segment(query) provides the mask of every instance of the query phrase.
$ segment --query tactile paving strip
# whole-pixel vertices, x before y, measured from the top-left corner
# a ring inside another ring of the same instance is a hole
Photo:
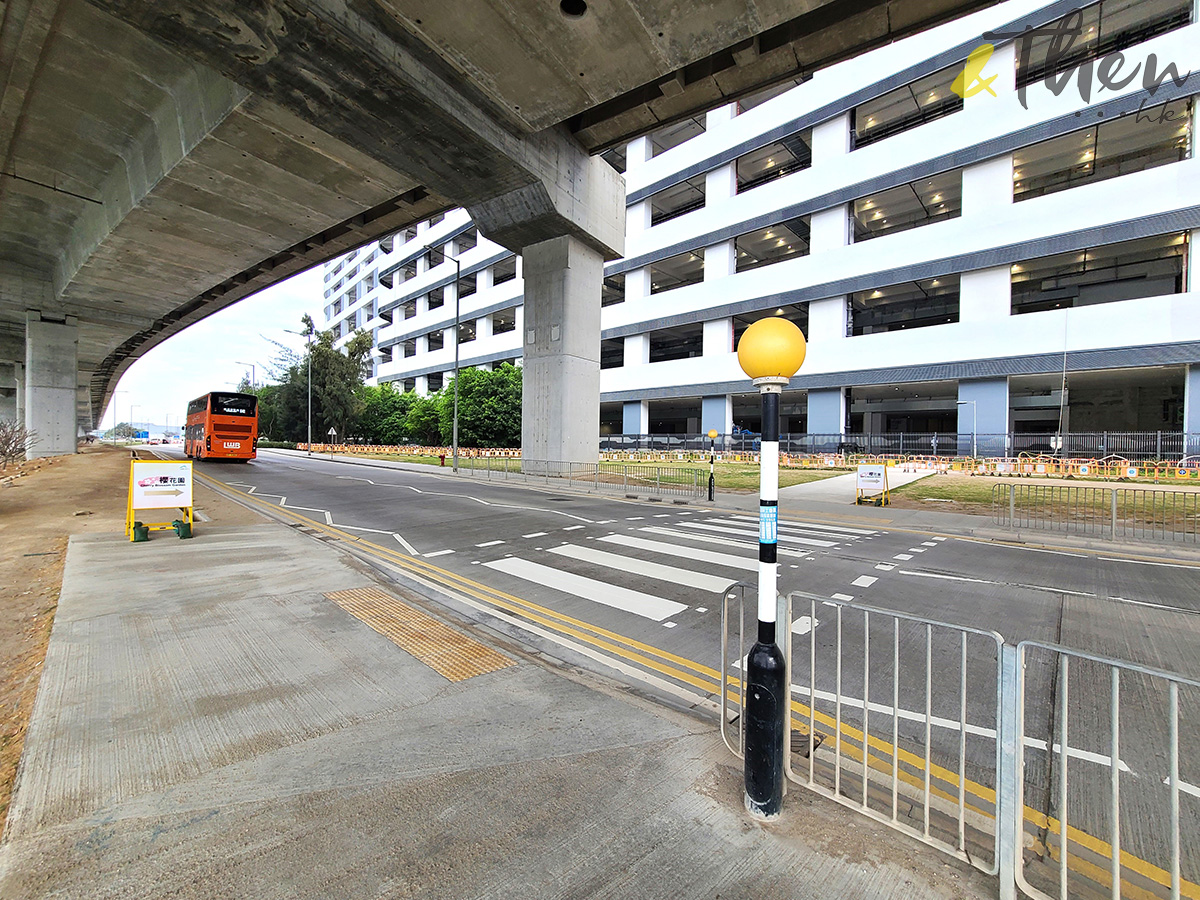
[[[492,649],[452,629],[443,623],[397,600],[383,591],[372,588],[359,588],[324,594],[326,597],[450,681],[456,682],[514,665],[512,660]]]

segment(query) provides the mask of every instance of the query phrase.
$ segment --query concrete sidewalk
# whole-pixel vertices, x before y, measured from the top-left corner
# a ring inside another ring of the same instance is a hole
[[[668,898],[982,898],[995,896],[994,880],[836,805],[793,788],[778,826],[755,825],[742,809],[740,764],[724,749],[714,722],[662,707],[602,678],[551,662],[485,629],[451,620],[465,665],[482,659],[478,674],[454,682],[435,671],[446,636],[421,612],[449,615],[388,585],[340,550],[281,525],[202,527],[191,542],[165,537],[135,545],[116,535],[72,539],[60,603],[0,858],[0,897],[27,897]],[[397,596],[416,612],[401,622]]]

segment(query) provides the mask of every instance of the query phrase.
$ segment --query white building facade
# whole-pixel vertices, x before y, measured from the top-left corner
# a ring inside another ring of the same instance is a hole
[[[1196,451],[1181,435],[1200,434],[1200,281],[1188,253],[1200,234],[1200,168],[1195,156],[1193,97],[1200,92],[1200,27],[1195,0],[1109,0],[1089,5],[1011,0],[764,93],[634,141],[607,156],[626,173],[627,256],[606,266],[601,321],[601,435],[694,434],[758,429],[758,399],[736,362],[735,344],[748,324],[766,315],[786,315],[808,338],[808,357],[783,397],[784,433],[813,435],[811,447],[858,442],[865,448],[922,450],[934,434],[993,453],[1042,448],[1064,433],[1157,435],[1159,459]],[[461,367],[519,363],[523,336],[521,260],[479,235],[461,209],[326,265],[326,321],[344,336],[365,327],[376,334],[376,379],[421,392],[436,390],[451,377],[456,345]]]

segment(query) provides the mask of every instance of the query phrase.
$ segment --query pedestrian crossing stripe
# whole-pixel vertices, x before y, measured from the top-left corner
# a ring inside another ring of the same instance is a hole
[[[660,622],[688,608],[684,604],[614,585],[515,557],[509,557],[484,563],[485,567],[620,610]]]
[[[743,528],[736,528],[699,522],[680,523],[680,527],[699,529],[721,533],[752,537],[757,540],[758,536],[757,529],[750,531]],[[800,537],[792,535],[778,535],[778,543],[788,543],[821,548],[831,548],[837,546],[838,542],[811,538]]]
[[[674,566],[608,552],[591,547],[569,544],[551,548],[550,552],[578,560],[632,574],[706,591],[723,592],[737,580],[681,568]]]

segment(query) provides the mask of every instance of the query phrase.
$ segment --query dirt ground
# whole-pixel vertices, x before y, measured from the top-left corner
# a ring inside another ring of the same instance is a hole
[[[0,620],[10,624],[0,630],[0,832],[2,834],[17,768],[60,593],[66,548],[70,534],[123,532],[130,457],[129,449],[92,445],[73,455],[26,461],[0,470]],[[197,511],[219,524],[241,524],[265,521],[255,513],[220,496],[197,482],[194,495]],[[197,530],[205,527],[197,516]]]

